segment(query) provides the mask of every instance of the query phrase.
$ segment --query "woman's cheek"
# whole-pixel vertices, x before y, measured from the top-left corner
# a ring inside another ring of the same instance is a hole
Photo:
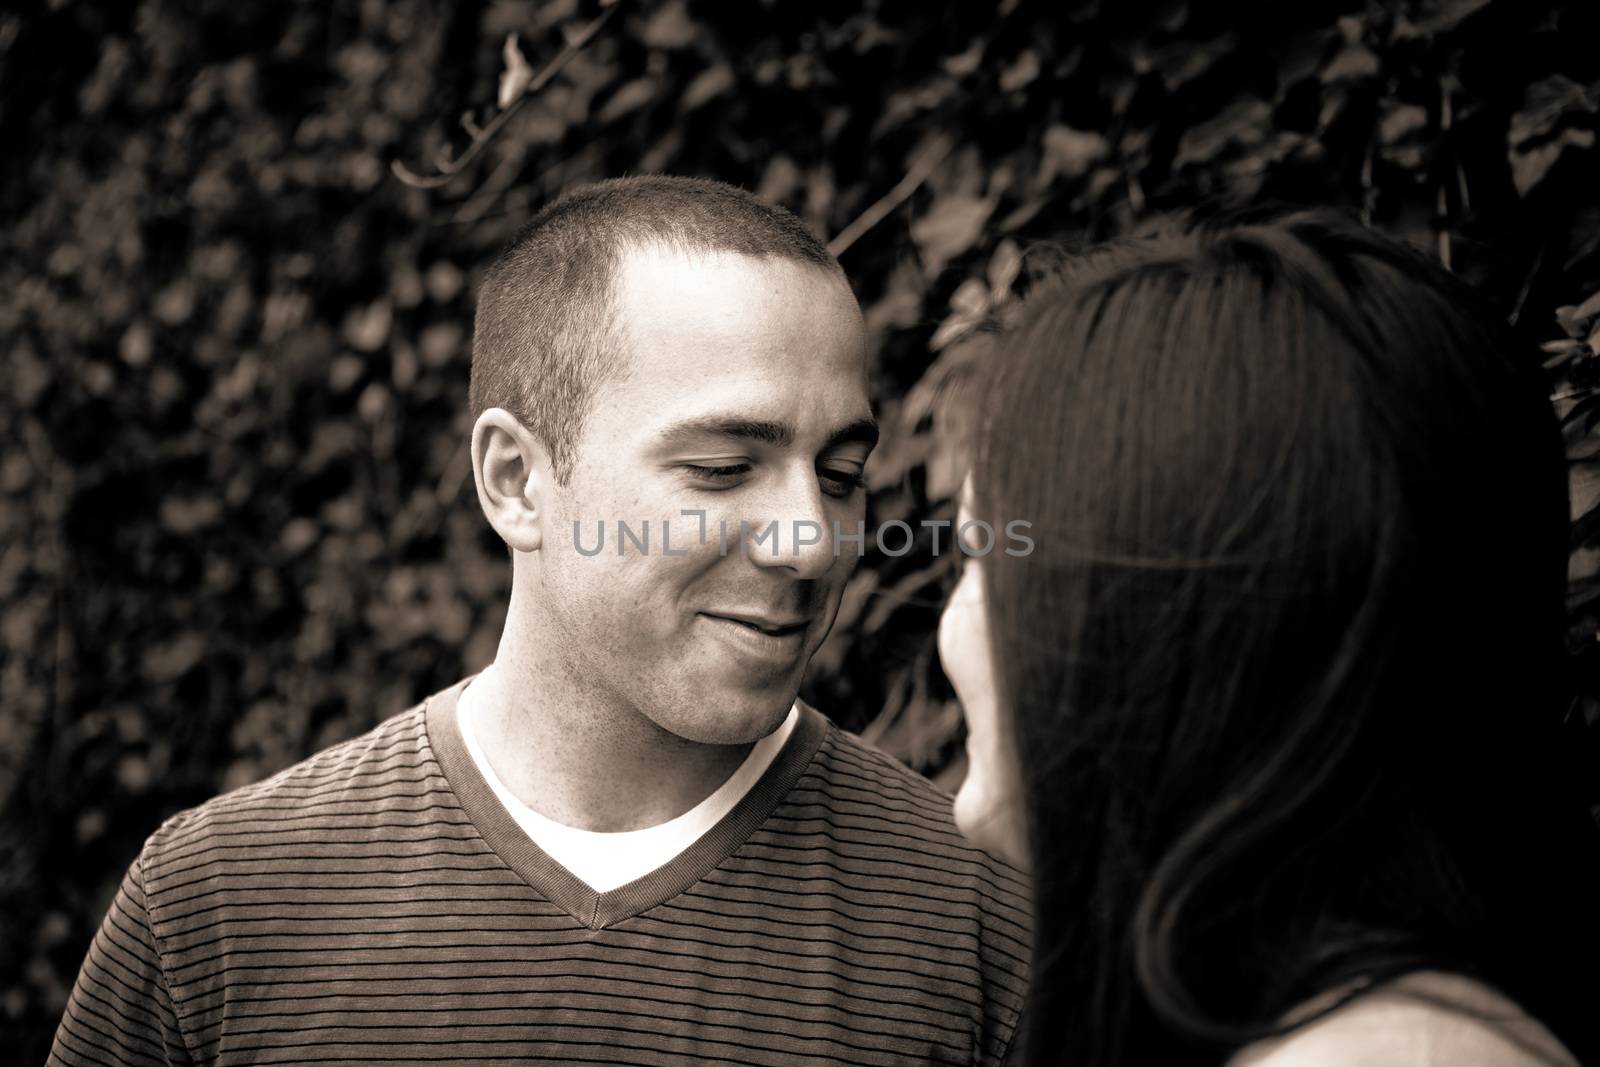
[[[975,843],[1021,866],[1026,852],[1022,814],[1014,796],[1015,770],[1006,760],[1000,738],[999,713],[985,622],[980,569],[969,563],[941,619],[938,640],[941,661],[961,703],[967,726],[968,772],[955,799],[954,816],[959,828]]]
[[[1015,789],[1015,773],[1006,763],[995,739],[968,733],[968,771],[954,801],[954,818],[959,829],[974,843],[1023,869],[1028,866],[1025,820]]]

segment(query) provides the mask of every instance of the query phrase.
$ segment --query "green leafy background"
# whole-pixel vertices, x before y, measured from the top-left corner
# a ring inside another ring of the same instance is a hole
[[[1600,157],[1600,5],[1507,0],[1241,5],[1209,3],[905,0],[779,2],[404,0],[33,2],[0,13],[0,330],[5,360],[0,409],[0,981],[0,1046],[22,1063],[41,1060],[83,952],[121,872],[161,818],[359,732],[490,659],[509,580],[503,551],[473,505],[464,441],[472,276],[510,232],[562,188],[585,179],[656,170],[717,176],[785,205],[839,246],[872,328],[878,410],[890,433],[870,469],[872,522],[950,518],[956,470],[945,399],[984,374],[988,336],[1054,249],[1116,234],[1148,215],[1214,197],[1342,204],[1439,255],[1515,325],[1533,360],[1542,346],[1573,453],[1572,720],[1593,723],[1600,697]],[[960,721],[929,640],[950,576],[926,529],[906,555],[868,554],[806,682],[806,697],[949,786],[961,776]],[[505,90],[516,109],[473,161],[438,189],[413,189],[390,170],[396,159],[423,174],[468,145],[467,127],[496,117],[510,33],[530,70],[513,65]],[[610,18],[536,94],[517,91],[606,10]],[[1596,767],[1594,729],[1573,733]]]

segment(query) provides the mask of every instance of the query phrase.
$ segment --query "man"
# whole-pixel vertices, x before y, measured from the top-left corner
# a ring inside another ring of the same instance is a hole
[[[545,209],[488,272],[479,295],[472,372],[472,454],[480,504],[514,559],[511,605],[494,665],[363,736],[166,822],[135,861],[85,963],[51,1055],[58,1063],[372,1061],[671,1063],[993,1063],[1004,1056],[1025,992],[1026,914],[1016,873],[961,843],[946,800],[921,778],[838,730],[795,698],[804,667],[832,624],[864,514],[860,476],[876,435],[866,392],[863,320],[838,265],[792,216],[718,183],[648,176],[586,186]]]

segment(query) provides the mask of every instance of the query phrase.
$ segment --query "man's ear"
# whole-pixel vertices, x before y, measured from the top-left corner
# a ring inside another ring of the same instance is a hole
[[[543,545],[543,526],[548,517],[548,495],[553,483],[549,453],[530,431],[503,408],[489,408],[479,416],[472,430],[471,447],[473,470],[480,505],[492,527],[513,551],[534,552]]]

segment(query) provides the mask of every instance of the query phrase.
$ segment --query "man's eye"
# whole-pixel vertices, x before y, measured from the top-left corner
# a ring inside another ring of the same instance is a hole
[[[722,466],[706,466],[687,464],[681,464],[680,469],[686,471],[695,479],[712,485],[728,484],[748,472],[750,468],[748,464],[738,464]]]
[[[819,474],[824,483],[824,487],[831,495],[846,497],[865,487],[864,471],[852,470],[836,470],[822,469]]]

